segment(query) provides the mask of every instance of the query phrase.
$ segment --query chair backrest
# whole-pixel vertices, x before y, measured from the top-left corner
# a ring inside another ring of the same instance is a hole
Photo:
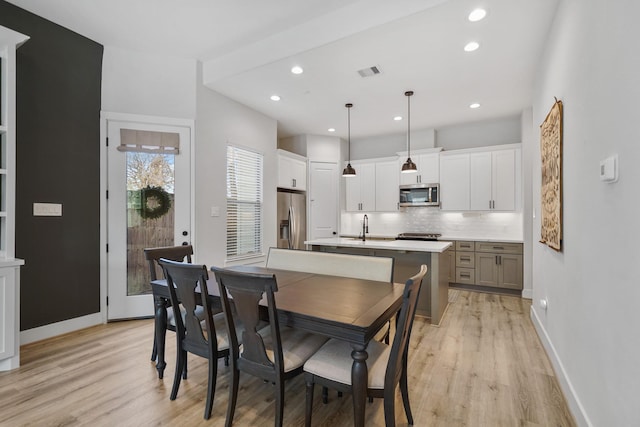
[[[237,362],[238,369],[269,380],[275,381],[284,371],[284,365],[279,326],[274,294],[278,289],[275,275],[238,272],[220,268],[212,267],[216,278],[229,331],[230,349],[232,359]],[[269,358],[262,335],[258,333],[260,321],[260,300],[266,295],[271,337],[273,356],[273,361]],[[229,296],[233,299],[235,314],[244,327],[242,338],[243,353],[239,354],[236,330],[236,323],[231,306]]]
[[[269,251],[266,266],[270,268],[346,277],[369,280],[393,282],[394,257],[384,257],[311,251],[276,248],[271,247]]]
[[[182,262],[186,260],[186,262],[191,263],[192,262],[193,248],[191,245],[183,245],[179,246],[160,247],[152,248],[145,248],[144,250],[145,258],[148,262],[151,282],[158,279],[156,266],[161,258],[167,259],[169,260]]]
[[[184,263],[162,258],[158,261],[163,270],[166,278],[174,313],[177,334],[185,350],[204,357],[217,356],[217,338],[212,316],[212,311],[207,298],[208,294],[207,282],[208,276],[206,266]],[[200,304],[204,309],[207,337],[204,336],[201,321],[195,311]],[[199,286],[200,296],[195,293]],[[181,312],[180,303],[184,309],[184,313]]]
[[[396,332],[394,338],[385,375],[385,390],[394,390],[399,381],[404,365],[406,366],[406,361],[408,347],[419,294],[423,279],[427,272],[427,266],[423,264],[417,274],[407,280],[403,294],[403,302],[397,320]]]

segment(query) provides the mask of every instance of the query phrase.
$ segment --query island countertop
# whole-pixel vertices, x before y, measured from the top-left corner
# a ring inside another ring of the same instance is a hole
[[[333,238],[322,238],[303,242],[308,245],[362,248],[381,249],[401,251],[429,252],[436,253],[442,253],[453,244],[449,241],[421,241],[399,240],[380,240],[372,239],[364,241],[354,238],[335,237]]]

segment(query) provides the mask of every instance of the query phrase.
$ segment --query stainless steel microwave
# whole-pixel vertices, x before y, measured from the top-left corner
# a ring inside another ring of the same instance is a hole
[[[420,184],[400,185],[399,190],[399,206],[404,207],[435,206],[440,206],[439,189],[439,184],[435,183],[431,183],[429,184]]]

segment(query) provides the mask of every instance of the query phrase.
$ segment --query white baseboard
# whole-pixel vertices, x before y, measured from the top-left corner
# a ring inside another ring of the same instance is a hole
[[[578,398],[561,361],[547,333],[535,311],[532,306],[530,310],[530,315],[532,322],[549,358],[551,362],[560,386],[567,401],[570,410],[578,426],[592,426],[582,405]]]
[[[20,344],[23,345],[49,338],[59,335],[75,331],[104,323],[102,313],[95,313],[92,314],[59,322],[39,327],[26,330],[20,332]]]
[[[532,289],[523,289],[521,296],[524,299],[532,299],[533,293],[532,294]]]

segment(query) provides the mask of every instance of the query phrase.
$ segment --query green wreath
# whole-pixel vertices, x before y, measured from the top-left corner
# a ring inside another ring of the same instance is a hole
[[[169,194],[161,187],[154,186],[154,187],[149,186],[140,190],[140,206],[139,213],[143,219],[156,219],[166,214],[169,210],[171,206],[171,202]],[[150,206],[149,201],[153,201]]]

